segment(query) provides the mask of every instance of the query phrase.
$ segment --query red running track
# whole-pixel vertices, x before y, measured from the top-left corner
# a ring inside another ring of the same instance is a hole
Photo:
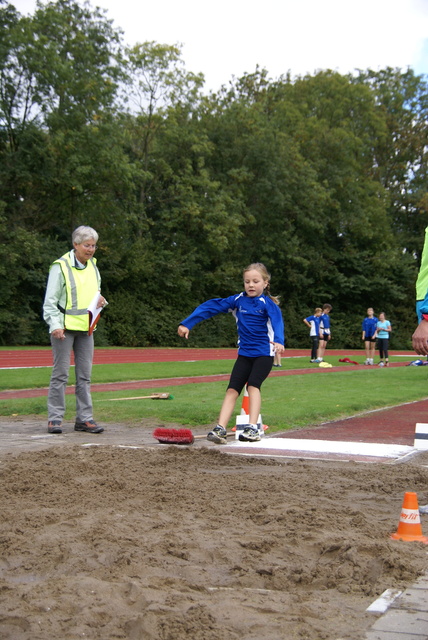
[[[283,438],[292,438],[354,442],[365,442],[413,446],[415,435],[415,424],[420,423],[426,423],[428,414],[428,399],[402,404],[395,407],[377,410],[340,420],[337,420],[311,428],[288,431],[277,436]]]
[[[236,349],[204,349],[182,348],[175,349],[159,348],[141,348],[127,349],[113,348],[109,349],[103,348],[96,348],[94,354],[94,364],[144,363],[163,362],[197,361],[215,359],[232,359],[236,357]],[[52,353],[50,348],[45,349],[17,350],[0,350],[0,368],[43,367],[52,366]]]
[[[233,348],[225,349],[179,348],[130,348],[126,349],[116,348],[95,348],[94,364],[144,363],[161,362],[199,361],[203,360],[236,359],[237,349]],[[0,368],[43,367],[52,366],[52,354],[50,348],[32,349],[0,350]],[[360,356],[364,355],[363,350],[327,350],[326,358]],[[310,349],[286,349],[283,358],[292,357],[310,356]],[[417,358],[413,352],[394,352],[403,355],[407,355],[411,358]]]

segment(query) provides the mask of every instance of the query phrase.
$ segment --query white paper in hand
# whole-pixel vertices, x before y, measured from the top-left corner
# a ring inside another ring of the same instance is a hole
[[[88,333],[90,336],[93,332],[99,319],[102,308],[97,306],[101,293],[98,291],[91,302],[88,308],[89,320],[89,329]]]

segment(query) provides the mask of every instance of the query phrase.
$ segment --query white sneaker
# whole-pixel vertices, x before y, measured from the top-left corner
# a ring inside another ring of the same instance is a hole
[[[250,426],[244,428],[243,432],[239,435],[239,440],[244,442],[246,441],[251,442],[260,441],[261,439],[258,429]]]
[[[207,434],[207,439],[217,444],[226,444],[227,442],[227,433],[226,429],[219,425],[217,425],[214,429]]]

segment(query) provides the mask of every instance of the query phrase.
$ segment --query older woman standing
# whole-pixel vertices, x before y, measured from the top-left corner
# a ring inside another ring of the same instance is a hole
[[[88,308],[101,288],[101,279],[94,256],[99,235],[92,227],[80,226],[72,234],[73,249],[54,261],[50,269],[43,308],[43,316],[49,327],[53,356],[53,366],[48,395],[48,433],[58,434],[62,432],[62,422],[65,412],[65,394],[69,373],[71,352],[74,352],[76,384],[75,388],[76,404],[76,413],[75,430],[93,433],[100,433],[104,431],[103,427],[97,425],[93,419],[93,414],[90,386],[94,348],[93,334],[89,332],[89,319]],[[96,307],[100,308],[108,304],[100,293]]]

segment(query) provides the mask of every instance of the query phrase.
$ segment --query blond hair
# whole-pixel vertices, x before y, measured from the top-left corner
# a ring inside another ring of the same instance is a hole
[[[248,271],[255,270],[259,272],[263,280],[267,283],[265,289],[265,295],[271,299],[275,304],[279,305],[279,296],[273,296],[270,292],[270,282],[271,276],[267,269],[263,263],[257,262],[258,263],[253,263],[247,266],[243,271],[243,278]]]

